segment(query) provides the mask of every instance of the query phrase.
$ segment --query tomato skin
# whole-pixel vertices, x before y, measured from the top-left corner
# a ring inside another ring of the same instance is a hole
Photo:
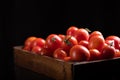
[[[33,41],[38,37],[32,36],[31,36],[27,38],[24,43],[24,46],[30,46],[32,41]]]
[[[85,46],[87,49],[88,47],[89,42],[85,40],[82,40],[77,44]]]
[[[71,61],[71,57],[69,56],[65,57],[64,56],[64,61],[68,61],[66,62]]]
[[[115,51],[116,52],[114,47],[109,45],[105,45],[107,46],[104,46],[101,52],[101,58],[103,59],[107,59],[114,58],[115,55]]]
[[[74,35],[78,42],[80,42],[82,40],[88,40],[89,39],[89,35],[88,31],[83,28],[78,29],[75,33],[75,35]]]
[[[74,45],[70,50],[70,56],[72,61],[88,61],[90,57],[90,53],[88,49],[85,47],[81,45]]]
[[[31,51],[31,50],[30,46],[23,46],[23,50],[30,51]]]
[[[66,34],[67,35],[74,36],[76,31],[79,29],[75,26],[71,26],[67,29]]]
[[[32,40],[31,47],[32,49],[34,46],[38,46],[42,48],[43,47],[44,47],[46,41],[42,38],[38,37],[40,38],[36,38],[33,42]]]
[[[91,37],[89,41],[88,48],[91,49],[98,49],[100,52],[102,49],[105,45],[105,41],[103,36],[99,36],[97,35],[92,37]]]
[[[65,57],[67,57],[67,54],[62,48],[58,48],[54,51],[53,56],[55,58],[64,60]]]
[[[118,36],[113,35],[106,37],[105,41],[106,40],[114,40],[114,44],[116,49],[120,49],[120,44],[119,46],[120,42],[120,38]]]
[[[114,50],[116,51],[114,56],[115,58],[120,57],[120,50],[118,49]]]
[[[47,56],[52,57],[53,57],[53,52],[48,49],[50,48],[43,47],[39,52],[38,54]]]
[[[94,31],[90,34],[89,39],[89,41],[91,37],[96,36],[103,36],[103,34],[99,31]]]
[[[39,52],[40,52],[42,48],[39,46],[34,46],[31,51],[31,52],[35,54],[39,54]]]
[[[48,37],[46,39],[46,44],[45,45],[47,49],[48,47],[50,51],[54,52],[54,50],[60,47],[61,47],[62,43],[62,39],[56,34],[52,34],[48,35]]]
[[[66,35],[62,34],[58,34],[59,37],[63,40],[64,40]]]
[[[38,37],[32,36],[31,36],[27,38],[24,43],[23,50],[31,51],[31,46],[32,42]]]
[[[90,52],[90,61],[94,60],[98,60],[101,59],[101,52],[99,50],[95,49],[91,49],[89,50]]]
[[[114,42],[115,44],[114,40],[105,40],[105,42],[108,46],[109,45],[116,47],[115,46]]]
[[[68,55],[69,57],[69,52],[72,47],[73,46],[78,44],[78,42],[76,38],[72,36],[68,35],[67,34],[62,44],[61,48],[66,51],[66,52]]]

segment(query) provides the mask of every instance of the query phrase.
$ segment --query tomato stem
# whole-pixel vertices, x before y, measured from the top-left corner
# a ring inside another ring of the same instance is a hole
[[[113,46],[113,41],[108,45]]]
[[[91,32],[91,30],[87,28],[85,28],[86,31]]]
[[[69,43],[69,38],[70,40],[72,36],[69,37],[63,41],[68,45],[71,45],[70,41]]]
[[[55,39],[53,36],[52,41],[55,42],[56,38]]]

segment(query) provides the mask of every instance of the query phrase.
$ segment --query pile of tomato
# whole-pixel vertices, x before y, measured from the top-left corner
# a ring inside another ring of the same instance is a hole
[[[51,57],[62,60],[67,61],[72,61],[76,62],[85,61],[91,61],[96,60],[109,59],[113,58],[120,57],[120,38],[118,36],[114,35],[110,35],[106,37],[104,37],[102,33],[99,31],[94,31],[90,32],[88,29],[84,28],[79,28],[75,26],[71,26],[66,30],[66,34],[50,34],[44,39],[41,37],[31,36],[27,38],[26,39],[24,43],[23,50],[29,51],[34,54],[41,55],[43,55]]]

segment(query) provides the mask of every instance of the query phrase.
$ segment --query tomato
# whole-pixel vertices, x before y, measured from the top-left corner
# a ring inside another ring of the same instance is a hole
[[[44,47],[46,41],[42,38],[36,38],[33,42],[32,40],[31,47],[32,49],[34,46],[38,46],[42,48],[43,47]]]
[[[30,46],[23,46],[23,50],[30,51],[31,51],[31,50]]]
[[[90,34],[89,39],[94,36],[96,35],[99,36],[103,36],[103,34],[99,31],[94,31]]]
[[[97,50],[101,51],[105,44],[105,41],[103,36],[99,36],[98,35],[91,37],[89,41],[88,48],[91,49],[99,49]]]
[[[65,39],[65,35],[63,34],[58,34],[58,35],[63,41]]]
[[[77,44],[85,46],[87,49],[88,47],[89,42],[85,40],[82,40]]]
[[[105,45],[107,46],[104,46],[101,52],[101,58],[104,59],[109,59],[114,57],[115,56],[115,52],[116,52],[114,47],[109,45]]]
[[[31,43],[38,37],[32,36],[31,36],[27,38],[24,43],[23,50],[31,51]]]
[[[38,37],[32,36],[31,36],[27,38],[24,43],[25,46],[29,46],[30,45],[32,41],[33,41]]]
[[[105,43],[108,45],[114,46],[115,48],[114,40],[105,40]]]
[[[66,52],[69,56],[69,51],[71,47],[77,44],[78,44],[78,42],[76,38],[72,36],[68,35],[67,34],[62,44],[61,48],[66,51]]]
[[[89,38],[89,34],[87,30],[83,28],[78,29],[75,33],[75,35],[74,35],[78,42],[80,42],[82,40],[88,40]]]
[[[97,60],[101,59],[101,52],[99,50],[95,49],[91,49],[89,50],[90,52],[90,60]]]
[[[42,48],[39,46],[34,46],[31,51],[32,52],[35,54],[39,54],[39,52],[40,52]]]
[[[71,26],[67,29],[66,34],[67,35],[74,36],[75,32],[79,29],[75,26]]]
[[[118,49],[117,48],[114,56],[116,59],[116,57],[120,57],[120,50]]]
[[[116,49],[120,49],[120,38],[119,37],[114,35],[109,35],[111,36],[107,36],[105,40],[114,40],[114,44]]]
[[[53,56],[55,58],[64,60],[65,57],[67,57],[67,54],[62,48],[58,48],[54,51]]]
[[[53,57],[53,52],[48,49],[50,48],[43,47],[39,52],[38,54],[47,56],[52,57]]]
[[[47,49],[48,47],[50,51],[54,52],[54,50],[60,47],[61,47],[63,40],[56,34],[52,34],[48,35],[48,37],[46,39],[46,44],[45,45]]]
[[[90,59],[90,54],[89,50],[85,47],[81,45],[74,45],[70,50],[70,56],[72,61],[86,61]]]
[[[64,56],[64,61],[71,61],[71,57],[69,56],[65,57]]]

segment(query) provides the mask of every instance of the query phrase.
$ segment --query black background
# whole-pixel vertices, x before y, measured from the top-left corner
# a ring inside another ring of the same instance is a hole
[[[72,25],[74,25],[80,28],[81,27],[86,27],[93,31],[96,30],[97,30],[101,31],[104,35],[105,37],[109,35],[116,35],[120,36],[119,29],[120,10],[119,6],[119,2],[115,1],[107,1],[95,0],[97,1],[85,0],[59,0],[13,0],[15,1],[10,1],[6,2],[4,1],[2,6],[1,7],[1,11],[0,26],[0,41],[1,45],[0,50],[0,63],[2,67],[0,68],[0,72],[2,76],[1,78],[10,80],[9,79],[13,80],[14,78],[14,60],[13,47],[19,45],[23,45],[24,40],[28,37],[30,36],[34,36],[46,38],[46,36],[52,33],[61,33],[65,34],[66,29]]]

